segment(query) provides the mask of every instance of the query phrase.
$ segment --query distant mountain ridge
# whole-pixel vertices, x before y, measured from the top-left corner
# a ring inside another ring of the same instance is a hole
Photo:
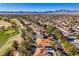
[[[40,11],[42,12],[38,11],[0,11],[0,14],[62,14],[67,13],[70,14],[68,13],[73,14],[73,13],[77,14],[75,13],[79,14],[79,10],[57,10],[53,11]]]

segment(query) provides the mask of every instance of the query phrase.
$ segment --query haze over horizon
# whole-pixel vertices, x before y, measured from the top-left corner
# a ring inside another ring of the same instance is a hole
[[[49,11],[62,10],[79,10],[79,3],[0,3],[0,11]]]

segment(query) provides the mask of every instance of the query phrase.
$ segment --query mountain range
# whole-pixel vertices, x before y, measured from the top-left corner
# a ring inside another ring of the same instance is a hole
[[[53,11],[40,11],[42,12],[38,11],[0,11],[0,14],[79,14],[79,10],[57,10]]]

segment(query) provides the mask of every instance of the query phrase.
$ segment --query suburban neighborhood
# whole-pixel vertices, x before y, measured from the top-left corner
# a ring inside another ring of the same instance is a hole
[[[16,15],[1,15],[0,18],[0,55],[18,56],[75,56],[79,55],[79,25],[78,27],[79,23],[79,16],[77,15],[65,15],[65,14],[63,15],[59,14],[61,15],[57,15],[53,14],[55,15],[20,15],[22,16]]]

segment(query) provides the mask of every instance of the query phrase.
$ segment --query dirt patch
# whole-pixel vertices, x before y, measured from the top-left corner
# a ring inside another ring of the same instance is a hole
[[[12,25],[12,24],[8,22],[6,22],[2,20],[0,20],[0,27],[4,26],[5,28],[13,26]]]

